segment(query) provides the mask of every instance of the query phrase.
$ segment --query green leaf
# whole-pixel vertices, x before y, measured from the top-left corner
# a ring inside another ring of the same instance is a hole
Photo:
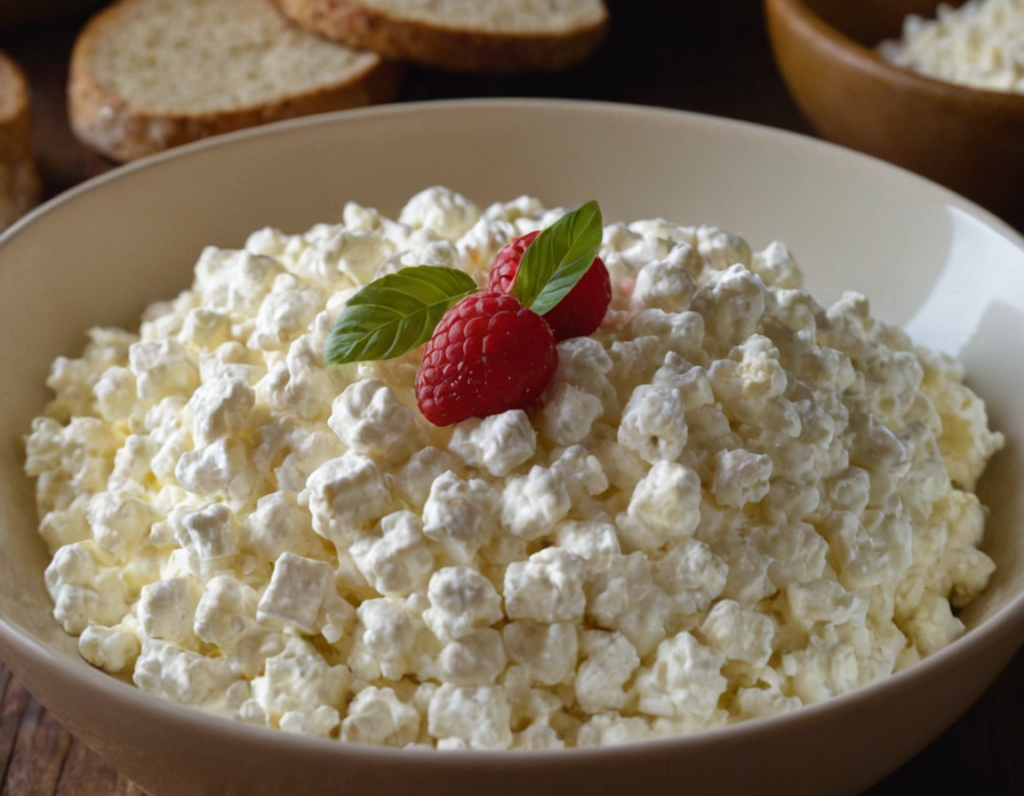
[[[511,292],[523,305],[541,315],[551,310],[567,295],[587,271],[597,254],[602,240],[603,225],[600,207],[596,201],[589,201],[576,210],[566,214],[535,238],[523,256]]]
[[[329,365],[395,358],[425,343],[430,337],[444,313],[462,299],[478,290],[475,280],[463,271],[439,266],[412,266],[375,280],[362,288],[348,302],[327,342],[324,358]]]

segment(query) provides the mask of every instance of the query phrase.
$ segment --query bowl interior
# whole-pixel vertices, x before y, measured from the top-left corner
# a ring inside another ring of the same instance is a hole
[[[446,184],[481,204],[529,193],[556,207],[600,199],[606,221],[659,217],[682,223],[709,223],[743,234],[755,249],[782,239],[794,253],[819,301],[831,302],[849,288],[867,293],[878,317],[907,327],[917,340],[964,359],[973,385],[988,403],[992,424],[1007,435],[1007,448],[995,458],[982,491],[991,508],[985,547],[999,564],[991,589],[964,616],[974,633],[986,622],[1000,633],[1016,633],[1024,620],[1024,536],[1017,531],[1024,513],[1024,401],[1024,240],[989,214],[942,188],[875,160],[792,134],[683,113],[585,103],[483,101],[386,108],[309,118],[213,140],[117,170],[46,205],[0,238],[0,358],[0,550],[0,636],[15,637],[67,658],[66,669],[89,670],[52,618],[41,574],[48,558],[38,536],[31,481],[23,473],[23,438],[48,396],[43,382],[56,355],[79,355],[85,330],[94,325],[134,325],[146,303],[175,295],[190,283],[192,266],[204,245],[240,246],[249,232],[267,224],[293,233],[338,217],[347,199],[394,214],[413,193],[433,184]],[[125,688],[124,700],[149,699]]]
[[[868,48],[873,48],[884,39],[897,37],[901,34],[903,19],[910,14],[926,17],[933,16],[939,3],[935,0],[862,0],[858,2],[845,2],[841,0],[803,0],[804,5],[826,23],[856,42]],[[965,0],[951,0],[945,4],[954,7],[962,5]]]

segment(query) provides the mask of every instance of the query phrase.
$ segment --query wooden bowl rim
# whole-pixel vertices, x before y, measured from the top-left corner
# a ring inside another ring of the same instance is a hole
[[[982,104],[990,108],[1024,115],[1024,93],[1006,92],[967,86],[931,77],[909,69],[890,64],[874,50],[861,44],[825,21],[801,0],[764,0],[775,17],[807,39],[816,38],[824,40],[831,56],[878,80],[891,82],[902,90],[928,96],[937,101],[953,102],[964,106]]]

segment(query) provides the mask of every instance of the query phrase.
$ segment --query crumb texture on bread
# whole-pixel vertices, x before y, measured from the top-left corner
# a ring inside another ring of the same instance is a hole
[[[301,92],[328,87],[376,64],[377,56],[328,42],[290,23],[263,0],[132,0],[121,3],[96,36],[91,63],[96,82],[132,105],[150,111],[197,114],[262,104]]]
[[[80,36],[73,52],[69,88],[69,113],[73,129],[82,141],[115,160],[126,161],[213,135],[287,118],[393,100],[398,88],[398,68],[371,52],[359,51],[325,39],[294,24],[265,0],[122,0],[92,18]]]
[[[591,56],[604,39],[608,26],[608,12],[602,0],[272,0],[285,14],[303,26],[326,37],[356,47],[372,50],[387,58],[411,61],[442,69],[469,72],[512,73],[532,71],[556,71],[576,65]]]
[[[4,230],[32,208],[40,201],[42,190],[41,180],[33,158],[31,144],[29,87],[23,73],[14,61],[0,51],[0,231]]]

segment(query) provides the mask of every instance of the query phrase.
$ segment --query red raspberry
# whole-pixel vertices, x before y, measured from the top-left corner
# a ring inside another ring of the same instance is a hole
[[[609,274],[602,260],[598,256],[584,275],[562,301],[543,316],[551,327],[558,341],[591,334],[601,325],[611,301],[611,286]],[[520,263],[526,250],[540,231],[536,231],[515,239],[499,251],[492,266],[488,281],[488,290],[506,293],[510,292]]]
[[[536,237],[540,234],[540,229],[514,239],[498,252],[492,264],[488,279],[488,290],[510,294],[519,265],[526,250]]]
[[[434,425],[445,426],[473,417],[484,417],[512,409],[528,407],[546,388],[557,367],[557,354],[553,333],[545,321],[510,295],[493,292],[482,292],[466,297],[445,313],[425,347],[422,361],[416,377],[416,396],[421,413]]]

